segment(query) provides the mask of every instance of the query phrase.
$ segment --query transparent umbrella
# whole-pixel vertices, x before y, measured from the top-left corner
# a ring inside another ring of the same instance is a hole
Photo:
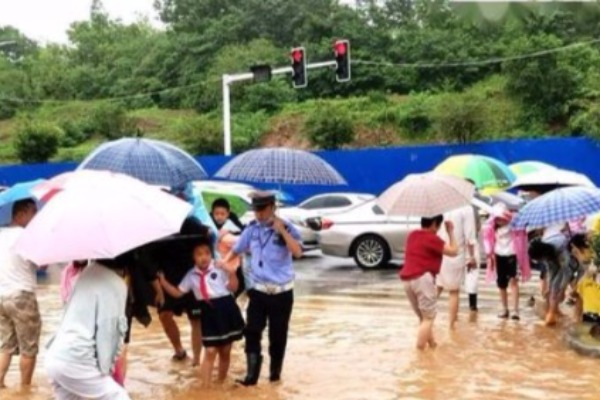
[[[136,178],[151,185],[158,185],[181,189],[189,182],[204,179],[208,176],[202,166],[190,155],[177,147],[162,141],[140,138],[125,138],[103,144],[94,151],[79,165],[78,169],[104,170],[122,173]]]
[[[221,168],[215,176],[221,178],[237,181],[241,181],[261,183],[292,184],[339,185],[347,184],[344,178],[329,164],[319,157],[307,151],[285,148],[266,148],[247,151],[236,157]]]

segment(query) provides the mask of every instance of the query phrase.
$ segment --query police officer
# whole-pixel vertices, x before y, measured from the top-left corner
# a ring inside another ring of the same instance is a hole
[[[247,310],[247,323],[245,331],[245,350],[247,358],[247,376],[237,382],[245,386],[256,385],[259,378],[262,364],[261,343],[262,334],[268,321],[269,328],[270,381],[275,382],[280,380],[287,341],[289,323],[293,305],[293,286],[294,280],[293,257],[300,258],[302,254],[299,232],[289,223],[284,221],[275,215],[276,206],[275,195],[270,192],[256,192],[251,195],[256,220],[251,222],[243,232],[231,253],[220,262],[223,267],[236,255],[240,255],[248,251],[251,253],[250,274],[250,285],[248,292],[249,302]]]

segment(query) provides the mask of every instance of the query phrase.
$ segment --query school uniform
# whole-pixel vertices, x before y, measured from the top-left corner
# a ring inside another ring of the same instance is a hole
[[[270,381],[279,381],[287,344],[288,331],[294,300],[293,290],[294,282],[293,256],[282,236],[269,224],[263,224],[253,221],[245,229],[234,247],[233,252],[239,255],[250,251],[248,293],[249,301],[246,315],[247,323],[245,331],[245,349],[247,357],[248,371],[246,378],[239,382],[245,385],[254,385],[258,379],[262,363],[262,354],[261,340],[268,321],[269,330]],[[269,194],[259,194],[252,199],[253,207],[259,207],[275,203],[275,197]],[[294,239],[300,241],[301,237],[296,228],[286,222],[286,229]]]
[[[208,347],[219,347],[239,340],[243,337],[244,322],[241,312],[232,294],[227,288],[228,282],[227,272],[216,267],[212,264],[204,271],[194,268],[189,271],[178,286],[179,290],[184,293],[193,292],[201,311],[200,317],[203,336],[203,346]]]

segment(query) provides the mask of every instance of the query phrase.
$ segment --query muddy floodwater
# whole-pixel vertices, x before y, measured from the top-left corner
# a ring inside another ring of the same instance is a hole
[[[282,383],[268,383],[268,357],[258,386],[250,388],[237,387],[233,380],[245,372],[242,341],[234,347],[229,381],[221,387],[205,390],[199,388],[197,377],[199,371],[188,364],[170,362],[172,351],[156,318],[148,330],[135,324],[130,351],[130,366],[126,384],[133,399],[155,400],[270,399],[464,399],[511,399],[596,400],[600,398],[600,360],[580,356],[565,346],[562,335],[565,327],[546,328],[525,301],[536,291],[537,278],[523,289],[521,321],[502,321],[497,318],[497,295],[494,287],[482,284],[479,316],[470,316],[463,303],[457,331],[449,332],[445,296],[441,301],[435,328],[439,345],[436,350],[419,353],[414,348],[417,324],[393,269],[363,272],[347,261],[315,257],[297,263],[297,288],[288,349]],[[51,276],[40,284],[39,298],[44,324],[42,344],[46,343],[59,323],[62,311],[56,281],[57,271],[52,271]],[[0,392],[0,400],[51,399],[52,394],[43,369],[44,352],[42,350],[32,389],[26,392],[18,391],[17,363],[13,362],[7,381],[9,388]],[[185,319],[179,319],[184,339],[189,344],[189,328]]]

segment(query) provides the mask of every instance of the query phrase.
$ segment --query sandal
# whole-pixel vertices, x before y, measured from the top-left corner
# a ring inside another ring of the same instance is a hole
[[[503,312],[499,314],[498,313],[498,318],[503,319],[508,319],[509,317],[509,311],[505,311]]]
[[[184,349],[184,351],[180,353],[175,353],[172,357],[172,361],[183,361],[187,359],[187,353]]]

